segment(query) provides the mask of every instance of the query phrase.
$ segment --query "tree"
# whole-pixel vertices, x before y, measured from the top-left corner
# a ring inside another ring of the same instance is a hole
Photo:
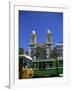
[[[45,59],[46,57],[46,52],[45,48],[41,46],[37,46],[36,48],[36,52],[35,55],[37,59]]]
[[[29,51],[27,49],[25,52],[26,55],[29,55]]]
[[[34,57],[35,55],[37,59],[39,59],[40,53],[40,49],[39,51],[40,47],[38,46],[37,45],[36,50]]]
[[[19,48],[19,55],[25,54],[24,53],[24,49],[23,48]]]
[[[31,56],[33,59],[35,55],[36,57],[36,48],[33,48],[31,51]]]

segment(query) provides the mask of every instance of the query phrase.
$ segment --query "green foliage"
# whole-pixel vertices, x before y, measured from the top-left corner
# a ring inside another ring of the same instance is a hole
[[[19,55],[23,55],[24,53],[24,49],[23,48],[19,48]]]

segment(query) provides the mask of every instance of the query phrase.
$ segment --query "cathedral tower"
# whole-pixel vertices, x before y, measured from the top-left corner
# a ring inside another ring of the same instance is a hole
[[[37,42],[37,35],[35,31],[36,30],[33,30],[30,36],[30,40],[29,47],[29,54],[30,56],[34,54],[35,53],[31,54],[33,50],[34,51],[35,50]]]
[[[52,40],[52,35],[50,30],[48,28],[48,30],[46,34],[46,58],[49,58],[49,56],[51,52],[52,48],[52,43],[53,45]]]
[[[38,42],[37,41],[36,38],[37,40],[36,34],[37,33],[33,30],[30,37],[30,44],[34,44]]]

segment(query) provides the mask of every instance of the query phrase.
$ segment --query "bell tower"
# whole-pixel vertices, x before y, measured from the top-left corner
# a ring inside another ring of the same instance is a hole
[[[32,56],[33,56],[34,52],[32,55],[31,53],[32,51],[35,52],[34,50],[35,50],[37,42],[37,35],[35,31],[36,30],[33,30],[30,36],[30,40],[29,47],[29,55]]]
[[[47,33],[46,34],[46,58],[49,58],[49,56],[51,52],[52,48],[52,43],[53,45],[52,40],[52,34],[50,30],[48,29]]]
[[[30,44],[33,44],[37,43],[36,37],[36,33],[35,30],[33,30],[30,37]]]

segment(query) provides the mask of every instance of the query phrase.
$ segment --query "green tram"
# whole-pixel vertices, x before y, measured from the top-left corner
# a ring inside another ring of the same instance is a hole
[[[40,59],[42,60],[39,59],[37,60],[32,60],[32,63],[33,73],[34,71],[33,76],[36,77],[40,77],[53,76],[60,76],[58,75],[63,74],[63,59]]]

